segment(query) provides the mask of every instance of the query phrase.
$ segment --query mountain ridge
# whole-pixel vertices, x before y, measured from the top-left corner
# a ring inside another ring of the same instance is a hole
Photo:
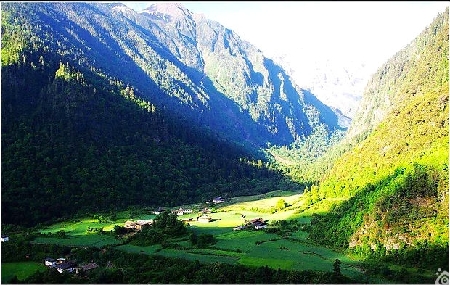
[[[179,115],[188,117],[193,123],[205,126],[237,141],[246,142],[254,147],[262,147],[268,144],[289,144],[297,140],[302,140],[311,134],[315,126],[316,115],[304,115],[317,107],[303,101],[302,90],[295,85],[281,67],[265,57],[259,50],[242,40],[232,31],[217,23],[191,13],[183,14],[178,13],[176,18],[164,20],[146,12],[140,13],[126,9],[119,4],[67,4],[62,5],[54,4],[57,9],[52,10],[53,4],[48,6],[45,13],[61,19],[59,25],[64,24],[52,33],[54,42],[64,43],[64,49],[75,51],[72,55],[66,54],[76,62],[83,62],[88,66],[93,66],[115,77],[121,77],[156,103],[174,109]],[[341,129],[336,115],[328,112],[331,116],[321,118],[318,123],[326,125],[330,133],[337,129]],[[120,67],[109,65],[107,58],[115,56]],[[42,22],[49,17],[36,13],[34,22]],[[231,110],[232,116],[220,115],[223,109]],[[165,93],[168,97],[158,96],[152,93]],[[236,130],[237,125],[244,129],[242,133]],[[118,12],[116,7],[121,7],[126,13]],[[78,17],[82,13],[88,17]],[[108,29],[114,33],[107,35]]]

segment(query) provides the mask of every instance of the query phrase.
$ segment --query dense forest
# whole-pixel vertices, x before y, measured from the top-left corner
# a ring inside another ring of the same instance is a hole
[[[142,100],[131,88],[116,80],[103,78],[88,71],[82,72],[61,61],[35,52],[23,60],[2,68],[2,206],[3,222],[28,225],[97,210],[108,210],[121,209],[134,205],[155,207],[210,200],[213,196],[263,193],[275,188],[293,187],[280,173],[261,161],[253,160],[238,146],[202,132],[194,126],[165,114],[149,102]]]
[[[327,137],[336,127],[337,115],[310,94],[301,94],[289,80],[283,78],[281,83],[271,82],[274,72],[281,75],[283,70],[262,56],[250,45],[217,23],[191,15],[186,19],[173,12],[185,8],[169,6],[168,13],[174,13],[176,27],[156,17],[136,14],[122,5],[68,4],[5,3],[2,7],[2,124],[3,208],[4,222],[28,225],[95,210],[118,209],[133,205],[158,206],[203,201],[216,195],[229,196],[261,193],[277,189],[303,189],[302,183],[292,184],[270,165],[262,153],[254,147],[256,141],[266,143],[268,138],[254,122],[269,122],[256,113],[267,106],[251,107],[252,100],[239,101],[242,95],[229,94],[231,101],[222,94],[228,87],[219,90],[209,80],[219,82],[226,81],[220,73],[210,74],[213,67],[230,61],[219,61],[212,65],[208,61],[202,62],[201,56],[213,57],[213,53],[202,48],[211,44],[207,34],[216,29],[233,39],[234,46],[216,47],[230,53],[230,58],[238,58],[231,50],[238,46],[253,61],[266,61],[263,65],[253,65],[267,76],[258,94],[274,85],[285,102],[276,107],[283,112],[290,112],[299,118],[283,118],[288,125],[287,129],[277,122],[268,135],[283,140],[289,138],[307,136],[312,132],[324,132]],[[182,27],[198,20],[203,28],[195,34],[199,49],[193,59],[173,46],[191,45],[182,37],[169,44],[167,36],[173,36],[173,29]],[[200,84],[195,69],[202,66],[209,75]],[[245,92],[248,79],[232,81],[241,86],[234,91]],[[249,118],[240,110],[238,115],[233,112],[239,109],[253,110]],[[152,23],[157,23],[165,32],[156,32]],[[302,100],[289,103],[296,95]],[[269,104],[278,100],[273,99],[263,101]],[[150,9],[147,14],[160,15]],[[74,13],[86,15],[74,18]],[[102,201],[95,201],[94,197],[102,197]],[[210,117],[201,115],[214,112]],[[123,37],[124,33],[135,36]]]

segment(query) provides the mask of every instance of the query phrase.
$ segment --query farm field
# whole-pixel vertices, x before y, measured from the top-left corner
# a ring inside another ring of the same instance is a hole
[[[117,247],[123,250],[130,252],[137,252],[151,254],[155,254],[172,257],[178,257],[193,260],[197,259],[202,262],[214,262],[218,261],[251,266],[268,266],[275,269],[300,270],[310,270],[331,271],[333,268],[333,263],[338,258],[341,262],[341,272],[346,276],[356,277],[361,275],[361,271],[357,268],[358,261],[337,252],[322,247],[309,244],[305,238],[308,233],[302,232],[298,233],[292,238],[283,238],[276,234],[271,234],[260,231],[233,231],[231,227],[221,227],[219,223],[213,222],[206,224],[194,223],[190,229],[200,234],[213,234],[218,242],[206,249],[195,249],[189,248],[188,242],[178,242],[180,249],[168,249],[151,247],[147,248],[142,248],[139,252],[139,247],[130,247],[130,245],[124,245]],[[226,215],[222,213],[222,218],[225,219]]]
[[[76,246],[91,247],[97,247],[99,248],[108,245],[112,245],[121,244],[120,240],[116,239],[112,236],[105,236],[98,234],[90,234],[88,235],[84,235],[72,236],[70,235],[65,238],[49,237],[40,237],[36,238],[33,242],[37,244],[55,244],[63,246],[78,247]]]

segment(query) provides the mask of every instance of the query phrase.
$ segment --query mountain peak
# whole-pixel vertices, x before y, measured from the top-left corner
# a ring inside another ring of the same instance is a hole
[[[142,13],[146,13],[163,18],[166,20],[169,20],[182,18],[186,16],[192,16],[192,12],[191,12],[182,5],[179,3],[174,3],[170,2],[172,3],[159,3],[153,4],[147,8],[142,11]],[[166,17],[169,16],[169,18]]]
[[[130,13],[135,11],[124,4],[122,3],[113,3],[111,4],[112,8],[112,11],[120,12],[125,13]]]

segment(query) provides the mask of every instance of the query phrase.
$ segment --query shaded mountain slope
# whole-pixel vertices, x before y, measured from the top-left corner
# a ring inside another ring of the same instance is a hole
[[[254,160],[240,147],[168,114],[142,98],[141,94],[118,80],[108,78],[88,70],[80,71],[61,61],[62,57],[47,53],[41,50],[25,47],[22,52],[23,57],[18,61],[2,67],[2,222],[30,226],[63,218],[100,211],[113,211],[135,206],[154,208],[160,206],[171,206],[208,200],[215,196],[230,196],[262,193],[277,189],[289,189],[296,186],[285,180],[281,174]]]

